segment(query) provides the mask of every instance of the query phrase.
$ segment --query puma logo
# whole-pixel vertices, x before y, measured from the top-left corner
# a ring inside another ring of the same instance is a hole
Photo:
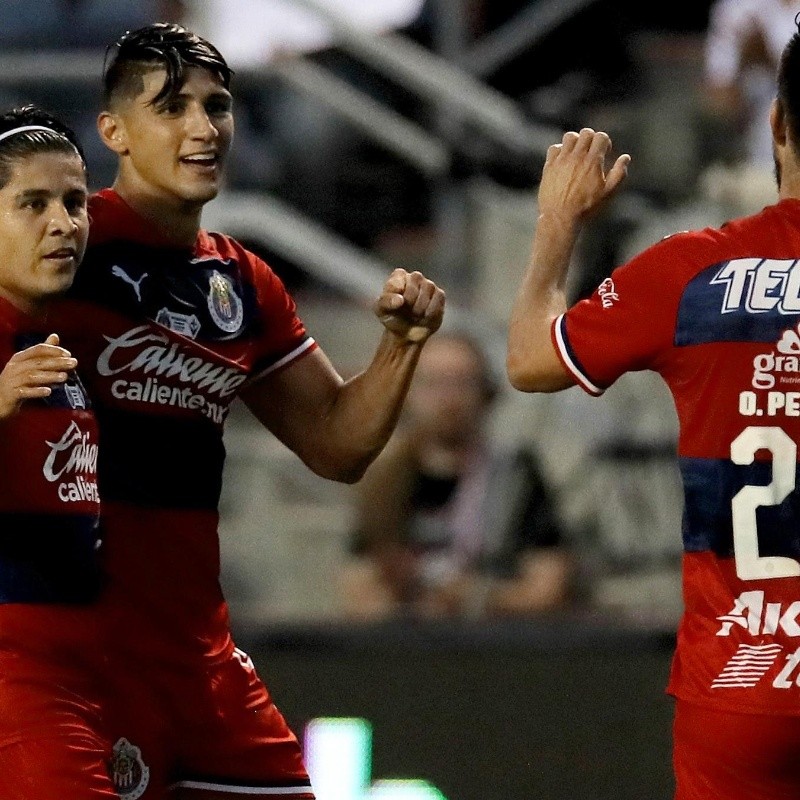
[[[141,283],[148,275],[148,273],[143,273],[138,281],[133,280],[120,266],[114,265],[111,271],[112,275],[121,279],[132,286],[136,294],[138,301],[142,302],[141,287]]]

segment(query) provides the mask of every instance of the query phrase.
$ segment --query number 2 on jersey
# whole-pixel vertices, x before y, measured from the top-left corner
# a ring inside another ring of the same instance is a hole
[[[781,556],[759,556],[759,548],[756,511],[758,507],[780,505],[795,488],[797,463],[797,445],[784,430],[778,427],[749,426],[731,443],[731,460],[738,465],[748,465],[753,463],[757,450],[768,450],[772,455],[772,482],[767,485],[745,485],[732,499],[733,542],[737,576],[742,580],[767,579],[800,576],[800,563],[792,558]]]

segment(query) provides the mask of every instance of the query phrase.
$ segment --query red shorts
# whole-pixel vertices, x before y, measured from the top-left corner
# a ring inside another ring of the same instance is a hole
[[[304,764],[299,743],[274,704],[246,654],[238,650],[220,664],[194,671],[155,664],[119,674],[114,677],[117,688],[111,710],[112,739],[115,743],[114,779],[121,797],[161,800],[167,787],[213,790],[234,796],[272,795],[283,800],[313,800],[314,796]]]
[[[675,800],[797,800],[800,796],[800,717],[740,714],[707,709],[678,700],[676,704],[673,757],[676,785]]]
[[[101,708],[100,676],[103,672],[101,660],[95,660],[98,654],[96,634],[91,630],[89,614],[83,609],[33,606],[29,607],[6,605],[0,608],[0,798],[6,800],[118,800],[107,771],[112,746],[105,731]]]

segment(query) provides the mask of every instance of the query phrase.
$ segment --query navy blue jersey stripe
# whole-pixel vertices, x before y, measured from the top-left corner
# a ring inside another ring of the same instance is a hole
[[[772,482],[772,462],[758,462],[748,465],[738,465],[723,459],[680,458],[679,463],[685,491],[685,504],[683,522],[683,544],[686,552],[710,551],[721,557],[733,556],[732,499],[745,485],[764,486]],[[786,556],[800,560],[800,491],[794,490],[781,504],[756,508],[756,523],[760,556]]]
[[[744,301],[725,311],[726,296],[731,288],[722,281],[712,282],[728,261],[708,267],[697,275],[686,285],[679,304],[674,339],[675,346],[684,346],[722,342],[775,342],[783,331],[795,325],[800,318],[800,314],[788,314],[779,312],[777,303],[772,310],[758,312],[748,309]]]
[[[193,259],[190,250],[164,249],[125,240],[94,246],[89,250],[68,296],[115,310],[132,321],[151,319],[184,335],[206,342],[224,342],[256,337],[262,332],[256,288],[242,276],[240,264],[232,259]],[[216,274],[226,277],[234,291],[226,300],[236,306],[229,313],[241,312],[242,325],[221,328],[218,322],[222,317],[212,311],[213,292],[209,289]]]
[[[51,387],[51,393],[48,397],[37,400],[35,404],[54,408],[81,409],[91,409],[91,403],[81,380],[75,371],[69,373],[67,381],[62,384],[56,384]],[[19,352],[46,341],[47,335],[43,333],[23,333],[15,335],[14,346],[14,351]]]
[[[204,419],[183,419],[111,409],[101,406],[95,411],[103,436],[98,461],[100,495],[104,501],[128,502],[144,508],[216,510],[221,490],[222,470],[225,454],[221,431],[212,421]]]
[[[0,513],[0,603],[87,603],[96,599],[101,583],[98,553],[98,519],[92,515],[67,515]]]

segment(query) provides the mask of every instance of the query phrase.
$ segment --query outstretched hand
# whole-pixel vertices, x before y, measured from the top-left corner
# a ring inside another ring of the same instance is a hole
[[[613,144],[607,133],[584,127],[579,133],[572,131],[564,133],[561,144],[551,145],[548,149],[538,193],[539,214],[552,213],[562,216],[566,219],[580,222],[600,208],[616,193],[627,174],[627,169],[631,159],[628,154],[620,155],[609,170],[605,171],[605,162]]]
[[[66,382],[69,372],[77,367],[77,362],[68,351],[59,346],[59,337],[55,334],[50,334],[44,343],[38,344],[16,353],[11,357],[0,373],[0,420],[6,419],[18,412],[23,402],[31,399],[48,397],[52,392],[52,385]]]
[[[406,341],[416,343],[423,342],[441,326],[445,304],[445,295],[442,289],[417,271],[410,273],[402,269],[395,269],[384,284],[382,293],[375,303],[375,313],[387,330]]]

